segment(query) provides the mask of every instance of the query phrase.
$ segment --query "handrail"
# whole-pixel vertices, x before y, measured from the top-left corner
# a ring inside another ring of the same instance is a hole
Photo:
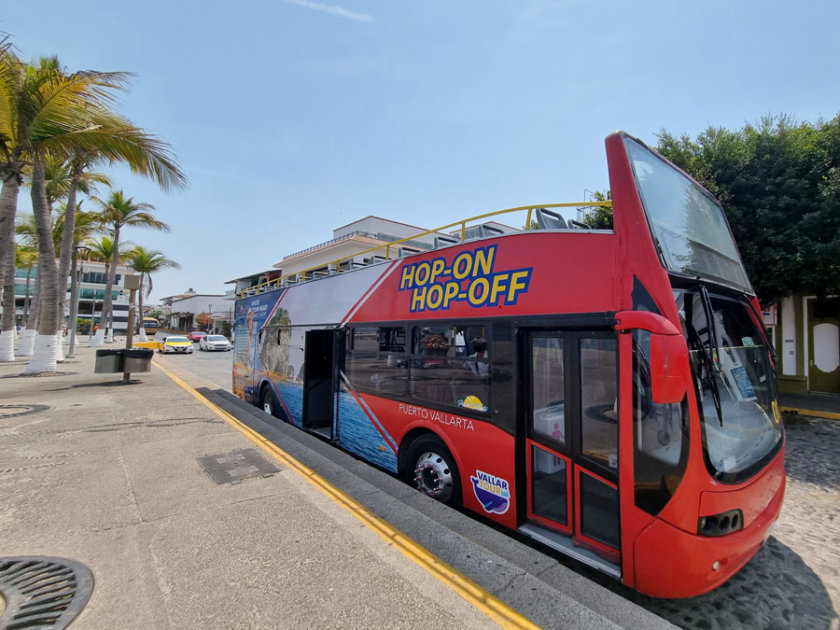
[[[505,209],[481,214],[425,231],[381,245],[354,253],[350,256],[346,256],[302,270],[296,272],[292,275],[302,277],[301,282],[307,281],[306,274],[312,272],[326,268],[330,272],[334,264],[336,273],[341,273],[340,267],[342,263],[351,261],[355,257],[384,249],[386,259],[391,261],[391,247],[460,225],[460,242],[465,242],[467,224],[478,220],[509,213],[527,211],[526,226],[530,226],[533,210],[547,208],[578,207],[612,207],[612,201],[604,201],[602,202],[574,202],[547,204],[535,204]],[[279,287],[289,278],[280,277],[239,291],[240,297],[251,296],[265,292],[275,285]]]
[[[355,236],[364,236],[370,238],[377,238],[376,234],[364,231],[355,231],[329,240],[288,255],[281,260],[288,260],[329,245],[349,239]]]

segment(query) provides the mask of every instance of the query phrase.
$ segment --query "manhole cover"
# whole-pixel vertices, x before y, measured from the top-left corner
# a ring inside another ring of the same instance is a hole
[[[216,484],[236,483],[249,478],[270,476],[279,471],[278,467],[264,458],[256,449],[243,449],[220,454],[209,455],[198,458],[198,462]]]
[[[85,606],[92,592],[94,580],[91,571],[80,563],[67,559],[32,556],[0,557],[0,592],[5,600],[6,607],[0,618],[0,628],[22,630],[33,629],[62,629],[67,627]]]
[[[9,404],[5,405],[0,405],[0,419],[19,416],[43,411],[49,409],[49,406],[37,404]]]

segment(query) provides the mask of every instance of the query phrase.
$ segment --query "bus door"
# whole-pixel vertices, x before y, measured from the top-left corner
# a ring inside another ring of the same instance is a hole
[[[618,484],[618,346],[615,332],[597,331],[532,330],[524,335],[525,348],[523,369],[525,388],[525,456],[527,495],[526,523],[520,528],[530,535],[608,573],[620,576],[620,542]]]
[[[335,436],[335,414],[338,371],[343,346],[344,330],[327,329],[306,331],[305,342],[303,377],[303,397],[302,424],[304,428],[331,439]]]

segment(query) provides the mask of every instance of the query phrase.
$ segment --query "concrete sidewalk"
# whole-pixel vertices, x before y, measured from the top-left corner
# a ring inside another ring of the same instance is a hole
[[[79,348],[75,359],[61,364],[56,376],[18,377],[24,364],[0,364],[0,557],[28,555],[67,557],[83,563],[94,573],[93,596],[72,627],[98,629],[340,627],[487,627],[495,624],[451,590],[396,551],[297,474],[274,462],[277,474],[217,485],[196,460],[204,456],[254,448],[253,444],[157,369],[133,376],[140,384],[120,385],[121,375],[94,375],[94,349]],[[47,409],[21,415],[27,405],[47,405]]]
[[[53,556],[76,560],[91,569],[95,582],[90,601],[71,627],[92,629],[398,627],[403,628],[529,626],[517,609],[546,628],[669,627],[664,621],[513,540],[433,501],[376,470],[287,425],[270,429],[277,444],[288,430],[287,447],[305,464],[355,489],[415,541],[441,542],[452,554],[443,560],[463,573],[486,577],[516,610],[466,580],[472,599],[457,594],[458,581],[437,578],[393,544],[294,470],[293,462],[272,457],[201,401],[193,388],[203,389],[212,399],[215,388],[184,370],[173,379],[158,368],[132,376],[136,383],[122,386],[120,374],[94,374],[95,349],[78,348],[74,359],[61,363],[55,376],[22,377],[24,362],[0,365],[0,556]],[[507,548],[500,557],[488,551],[491,537]],[[392,495],[373,487],[364,477],[383,479]],[[520,567],[537,563],[543,563],[541,578]],[[441,515],[438,522],[410,506],[422,504],[425,511]],[[237,402],[215,396],[234,413]],[[262,423],[259,411],[248,421],[252,427]],[[243,453],[253,459],[236,463]],[[486,537],[482,547],[471,541]],[[392,497],[405,494],[406,504]]]
[[[840,395],[827,393],[815,393],[801,394],[779,393],[779,406],[783,412],[807,416],[835,419],[840,419]]]

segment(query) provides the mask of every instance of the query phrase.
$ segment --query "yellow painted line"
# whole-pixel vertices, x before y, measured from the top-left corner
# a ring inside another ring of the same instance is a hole
[[[785,406],[779,408],[783,412],[814,417],[821,418],[826,418],[840,420],[840,413],[837,413],[825,411],[818,411],[792,407],[783,407]]]
[[[265,437],[245,425],[236,418],[204,397],[184,381],[155,361],[154,365],[168,377],[245,436],[317,487],[321,492],[345,509],[404,555],[429,572],[435,577],[504,628],[519,629],[535,629],[539,627],[464,575],[448,565],[400,531],[368,510],[354,499],[284,451]]]

